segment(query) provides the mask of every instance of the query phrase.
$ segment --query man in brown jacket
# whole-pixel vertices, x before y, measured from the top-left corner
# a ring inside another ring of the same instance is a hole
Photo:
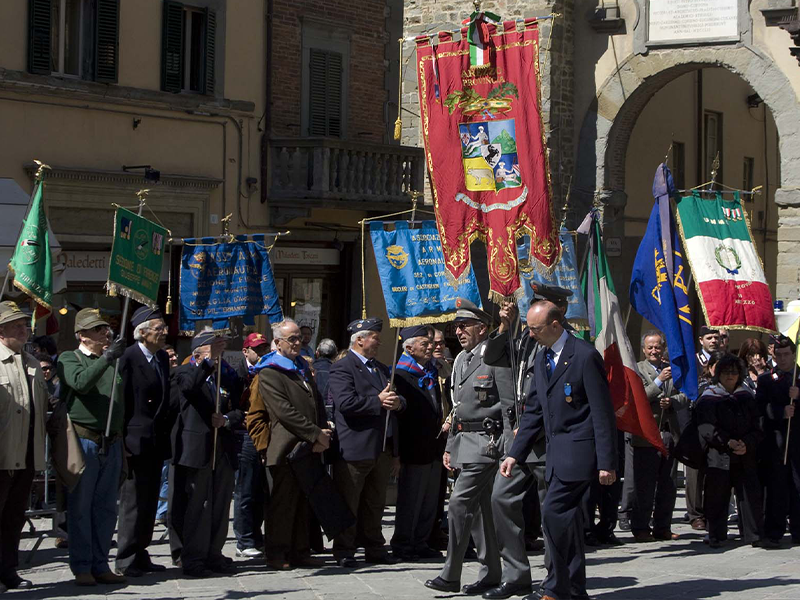
[[[29,336],[28,318],[14,302],[0,302],[0,594],[8,588],[30,588],[33,584],[17,575],[19,544],[35,470],[45,470],[44,447],[45,420],[48,396],[46,383],[38,361],[22,349]]]
[[[273,481],[270,503],[266,515],[266,529],[269,533],[266,545],[267,565],[275,569],[286,570],[296,566],[317,566],[321,564],[310,557],[308,534],[309,505],[287,461],[287,455],[301,442],[312,444],[314,452],[320,453],[329,447],[331,431],[326,429],[325,412],[307,362],[300,355],[302,340],[300,329],[294,321],[287,319],[273,326],[272,330],[277,350],[262,357],[255,366],[259,379],[259,395],[252,399],[246,423],[257,449],[262,453],[266,444],[266,463]],[[268,429],[268,445],[265,436]]]

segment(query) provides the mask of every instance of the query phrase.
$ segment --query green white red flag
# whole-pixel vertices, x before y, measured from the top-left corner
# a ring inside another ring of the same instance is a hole
[[[49,230],[42,197],[44,184],[41,180],[37,179],[30,209],[24,221],[9,267],[14,276],[14,285],[33,299],[48,312],[52,309],[53,281],[52,259],[49,236]]]
[[[602,234],[596,211],[592,210],[579,227],[577,232],[589,235],[589,248],[586,268],[582,276],[582,288],[587,301],[590,329],[589,333],[594,339],[595,348],[603,357],[612,400],[616,416],[618,429],[644,438],[663,454],[667,453],[649,403],[629,339],[626,334],[619,305],[602,240]]]
[[[687,260],[690,265],[707,325],[711,327],[775,332],[776,327],[771,294],[765,276],[762,264],[753,242],[746,213],[736,192],[733,200],[726,200],[719,194],[713,199],[702,199],[699,193],[681,199],[677,204],[677,221]]]
[[[485,67],[489,65],[491,61],[490,51],[491,45],[489,42],[490,34],[488,24],[496,24],[500,22],[500,17],[494,13],[488,12],[473,12],[468,21],[468,35],[470,55],[470,65],[473,67]]]

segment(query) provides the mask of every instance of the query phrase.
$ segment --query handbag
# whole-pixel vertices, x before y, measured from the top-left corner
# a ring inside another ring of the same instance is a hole
[[[86,465],[85,457],[82,445],[69,416],[67,409],[67,402],[59,401],[46,421],[46,428],[50,441],[50,458],[58,479],[70,492],[74,489],[85,469]]]
[[[693,415],[689,422],[680,436],[673,452],[675,459],[688,467],[696,469],[706,468],[707,464],[707,454],[700,436],[695,416]]]

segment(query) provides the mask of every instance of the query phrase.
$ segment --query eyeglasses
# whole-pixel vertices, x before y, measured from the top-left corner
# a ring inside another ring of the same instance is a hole
[[[280,340],[287,341],[289,344],[293,345],[298,343],[302,341],[302,338],[296,335],[295,335],[284,338],[275,338],[276,340]]]
[[[477,321],[475,322],[470,322],[460,321],[456,323],[455,323],[454,327],[456,331],[465,329],[469,327],[475,326],[481,324],[481,323]]]
[[[445,341],[441,340],[442,341],[434,341],[433,344],[435,346],[443,346],[445,345]]]
[[[168,326],[164,324],[163,324],[147,328],[151,331],[158,333],[164,332],[168,332]]]
[[[95,332],[99,332],[108,330],[111,328],[107,325],[98,325],[96,326],[91,328],[91,331]]]
[[[46,365],[42,364],[40,368],[44,371],[50,371],[53,369],[52,365]]]

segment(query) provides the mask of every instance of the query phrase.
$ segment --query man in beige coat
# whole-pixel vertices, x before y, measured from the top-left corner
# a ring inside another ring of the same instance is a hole
[[[34,473],[45,469],[45,422],[48,395],[46,382],[38,361],[22,349],[29,336],[28,318],[13,301],[0,302],[0,592],[16,588],[23,589],[32,587],[32,583],[17,574],[19,544]]]

